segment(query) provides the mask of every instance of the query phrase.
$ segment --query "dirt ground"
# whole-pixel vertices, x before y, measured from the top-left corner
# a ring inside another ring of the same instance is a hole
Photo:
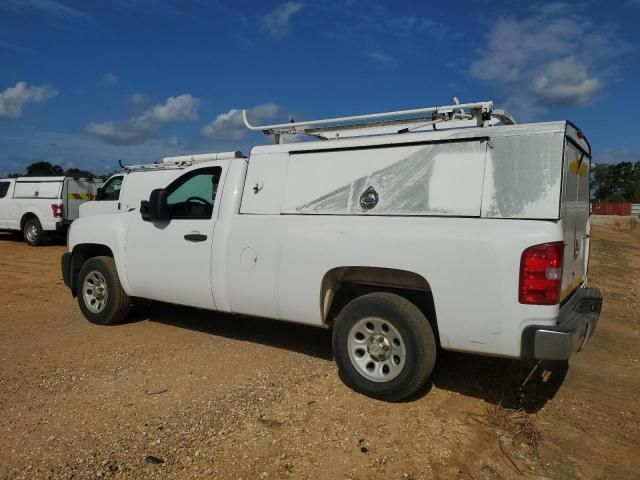
[[[374,401],[353,392],[341,384],[332,361],[329,332],[252,318],[242,318],[159,304],[138,311],[124,326],[100,327],[88,324],[62,282],[59,265],[62,245],[30,248],[8,235],[0,234],[0,478],[70,478],[365,479],[639,479],[640,454],[640,227],[630,232],[623,220],[607,224],[594,218],[590,283],[604,291],[605,305],[597,330],[586,350],[572,358],[569,369],[554,368],[550,378],[537,374],[521,395],[517,389],[525,374],[516,361],[448,353],[441,355],[431,385],[414,400],[396,404]]]

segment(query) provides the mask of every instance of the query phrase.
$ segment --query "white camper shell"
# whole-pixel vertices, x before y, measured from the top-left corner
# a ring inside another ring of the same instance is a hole
[[[253,147],[248,157],[219,158],[190,164],[131,211],[83,218],[73,225],[62,264],[63,276],[88,320],[102,324],[118,322],[127,315],[129,297],[146,298],[213,310],[277,319],[332,329],[333,352],[343,379],[354,389],[388,401],[406,398],[425,384],[435,364],[438,344],[442,349],[532,360],[565,360],[584,347],[595,328],[603,300],[600,292],[586,287],[589,246],[589,172],[591,149],[584,135],[568,121],[517,125],[510,115],[495,109],[490,102],[411,110],[417,117],[378,121],[400,112],[256,127],[249,127],[275,136],[277,144]],[[321,140],[288,144],[281,142],[291,135],[310,135]],[[92,278],[106,279],[95,288]]]
[[[27,243],[33,246],[40,244],[47,234],[56,232],[65,233],[70,223],[79,217],[79,209],[82,204],[94,198],[97,191],[103,182],[96,179],[56,176],[52,177],[21,177],[13,179],[0,179],[0,230],[21,231]]]
[[[271,145],[256,147],[252,150],[240,210],[240,214],[265,215],[343,215],[405,217],[446,217],[562,221],[566,244],[563,294],[567,294],[586,278],[588,239],[590,146],[578,129],[567,121],[546,123],[482,127],[342,139],[338,141]],[[375,194],[376,203],[372,208],[362,204],[362,196],[368,189]]]

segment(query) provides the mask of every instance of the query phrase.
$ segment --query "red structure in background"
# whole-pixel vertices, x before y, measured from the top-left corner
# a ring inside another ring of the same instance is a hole
[[[592,205],[592,214],[603,215],[609,215],[630,216],[632,204],[627,202],[593,202]]]

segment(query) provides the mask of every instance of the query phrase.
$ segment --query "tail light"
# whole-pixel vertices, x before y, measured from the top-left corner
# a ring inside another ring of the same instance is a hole
[[[533,246],[528,248],[523,252],[521,257],[519,287],[519,302],[523,304],[554,305],[560,303],[560,293],[562,277],[564,242],[552,242]]]
[[[63,205],[61,204],[52,204],[51,206],[54,219],[55,218],[62,218],[63,216]]]

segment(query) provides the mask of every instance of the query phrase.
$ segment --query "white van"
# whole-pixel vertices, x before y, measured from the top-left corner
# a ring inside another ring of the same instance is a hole
[[[79,216],[79,208],[81,204],[93,199],[103,181],[96,179],[78,178],[58,176],[56,177],[23,177],[12,179],[0,179],[0,230],[21,231],[26,242],[32,246],[39,245],[49,233],[65,233],[70,223]]]

